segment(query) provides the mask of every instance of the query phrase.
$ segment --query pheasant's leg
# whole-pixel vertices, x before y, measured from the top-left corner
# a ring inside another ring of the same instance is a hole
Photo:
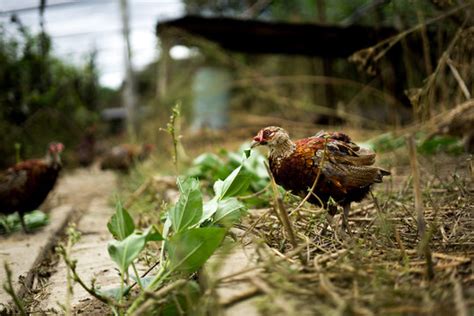
[[[350,235],[352,235],[352,232],[349,226],[348,219],[350,208],[350,203],[348,204],[344,204],[343,207],[343,229]]]
[[[327,222],[324,227],[322,231],[323,234],[327,232],[328,230],[328,225],[329,227],[330,225],[334,232],[336,230],[336,226],[334,222],[334,216],[337,212],[337,206],[335,205],[328,205],[327,207],[328,213],[326,216]]]
[[[30,233],[26,226],[24,218],[24,214],[23,213],[19,213],[20,220],[23,231],[23,232],[27,234]]]

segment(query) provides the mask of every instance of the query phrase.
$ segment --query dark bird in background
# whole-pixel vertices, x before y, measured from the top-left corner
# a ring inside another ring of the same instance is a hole
[[[33,159],[20,162],[0,173],[0,214],[8,215],[15,212],[19,213],[22,227],[24,232],[28,232],[24,220],[24,214],[36,209],[41,205],[55,185],[62,166],[60,155],[64,149],[63,143],[50,143],[47,152],[45,159]]]
[[[100,166],[102,170],[110,169],[115,170],[126,172],[133,166],[136,161],[142,161],[146,159],[151,154],[155,147],[153,144],[144,144],[141,146],[129,144],[121,144],[114,147],[109,151],[105,154],[101,162]]]
[[[87,167],[93,163],[95,157],[96,145],[96,126],[89,126],[85,131],[76,149],[76,152],[79,164],[83,167]]]
[[[269,166],[276,183],[302,197],[306,196],[320,172],[317,184],[308,200],[312,204],[322,206],[327,209],[331,216],[335,215],[338,204],[344,208],[343,226],[348,229],[347,220],[351,202],[360,202],[369,192],[372,184],[382,182],[382,177],[391,173],[373,165],[375,161],[375,152],[359,148],[348,135],[338,132],[329,133],[322,131],[313,136],[295,141],[291,140],[288,133],[283,129],[274,125],[261,129],[253,139],[251,148],[264,145],[269,147]],[[337,205],[330,203],[332,199]]]

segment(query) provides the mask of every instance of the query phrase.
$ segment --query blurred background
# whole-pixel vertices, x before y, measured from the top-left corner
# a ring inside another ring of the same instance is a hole
[[[245,1],[221,0],[1,0],[0,5],[0,161],[0,167],[8,166],[17,159],[43,155],[47,143],[54,140],[63,142],[67,146],[66,158],[67,166],[78,166],[81,154],[95,155],[116,143],[153,143],[164,156],[172,154],[171,143],[160,129],[165,127],[174,105],[180,104],[180,131],[186,148],[204,151],[225,143],[232,148],[250,138],[264,125],[281,125],[295,136],[311,135],[321,128],[351,130],[357,141],[387,131],[397,134],[419,127],[471,98],[474,86],[474,51],[473,6],[468,1],[412,0],[367,0],[345,1],[310,0],[251,0]],[[450,133],[460,138],[467,138],[464,131]],[[96,146],[93,151],[86,149],[92,143]]]

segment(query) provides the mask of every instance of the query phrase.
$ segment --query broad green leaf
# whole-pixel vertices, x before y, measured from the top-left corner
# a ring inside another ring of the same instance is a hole
[[[155,275],[148,275],[144,277],[139,278],[144,289],[145,288],[146,288],[151,284],[155,277]],[[137,282],[137,280],[136,276],[132,274],[132,275],[129,276],[136,282]]]
[[[215,223],[221,224],[225,226],[230,226],[239,220],[242,214],[246,211],[246,207],[239,201],[235,198],[230,198],[219,201],[216,211],[213,218]]]
[[[177,185],[180,192],[182,193],[187,191],[198,190],[199,188],[199,182],[197,179],[193,178],[189,178],[181,176],[182,177],[178,177],[177,181]]]
[[[179,271],[188,273],[192,273],[196,271],[201,267],[220,245],[225,235],[226,229],[217,227],[208,227],[204,228],[195,228],[187,230],[174,235],[170,239],[166,245],[171,264],[170,268],[174,271]]]
[[[118,266],[122,274],[128,270],[129,265],[135,260],[143,249],[147,241],[154,240],[158,240],[162,239],[161,235],[155,231],[152,227],[150,227],[143,232],[135,232],[131,234],[122,240],[113,240],[108,243],[108,252],[111,258]]]
[[[216,197],[219,198],[221,198],[222,193],[223,189],[224,181],[222,180],[218,180],[214,182],[213,189]]]
[[[202,195],[199,189],[199,182],[194,179],[187,179],[183,181],[178,178],[178,186],[180,190],[180,196],[178,201],[175,206],[170,209],[170,218],[173,229],[176,233],[181,231],[193,225],[198,223],[201,218],[203,209]]]
[[[164,238],[159,232],[156,226],[154,224],[153,226],[148,228],[144,233],[146,234],[146,242],[153,241],[159,241],[164,240]]]
[[[250,182],[250,178],[247,174],[241,174],[242,166],[238,166],[225,180],[219,180],[214,183],[214,191],[216,196],[220,199],[227,197],[235,196],[240,194],[247,190],[248,186]]]
[[[200,220],[199,223],[200,224],[211,218],[214,214],[216,212],[218,203],[217,198],[218,197],[214,197],[214,198],[204,203],[203,208],[203,212]]]
[[[133,220],[129,214],[125,209],[120,201],[117,201],[116,208],[115,212],[110,219],[107,225],[109,232],[113,235],[116,240],[122,240],[134,232],[135,226]]]

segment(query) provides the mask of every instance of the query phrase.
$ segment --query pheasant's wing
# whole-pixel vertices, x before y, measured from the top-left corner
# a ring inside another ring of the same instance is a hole
[[[9,198],[12,193],[22,191],[27,181],[27,171],[23,169],[15,169],[11,168],[0,174],[0,198],[1,200]]]
[[[362,188],[377,182],[381,182],[383,176],[389,174],[388,172],[379,168],[371,166],[375,161],[375,153],[369,150],[361,149],[353,143],[344,141],[337,139],[331,138],[327,140],[325,145],[315,151],[314,160],[321,170],[322,174],[337,187],[344,192],[352,188]]]

